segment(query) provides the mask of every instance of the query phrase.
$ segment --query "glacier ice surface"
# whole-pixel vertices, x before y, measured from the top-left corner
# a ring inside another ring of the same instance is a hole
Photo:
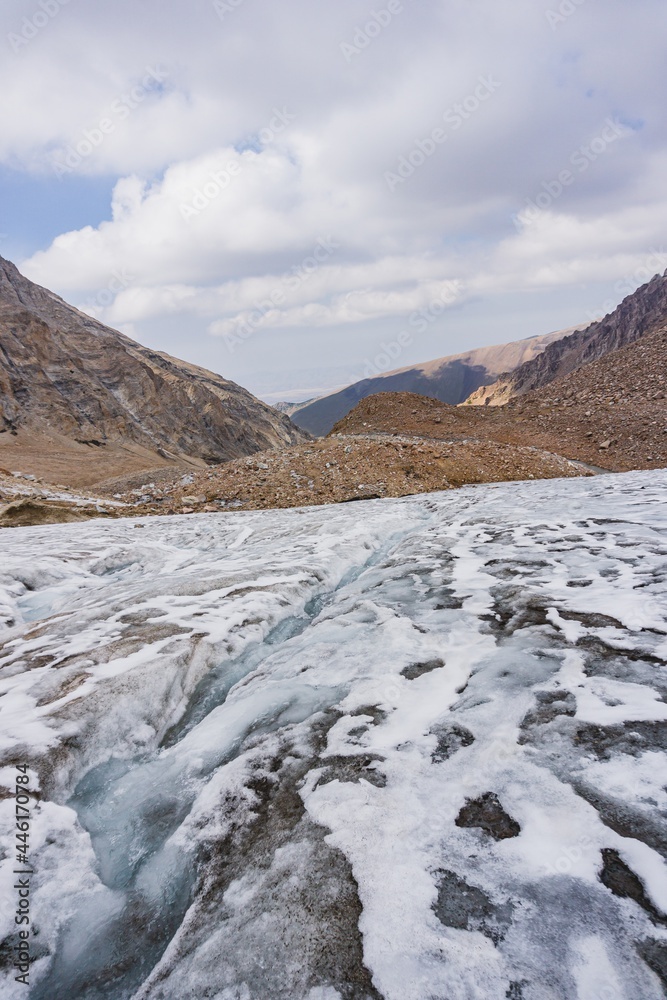
[[[7,792],[0,800],[3,998],[25,996],[12,971],[13,767],[27,762],[36,796],[31,831],[34,938],[30,996],[43,1000],[151,1000],[207,996],[220,1000],[651,1000],[665,995],[667,970],[667,676],[667,472],[650,472],[576,480],[507,484],[336,507],[94,522],[0,531],[0,780]]]

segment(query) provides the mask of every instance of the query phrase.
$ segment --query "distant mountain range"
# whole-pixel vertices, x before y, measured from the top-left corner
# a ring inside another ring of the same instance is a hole
[[[351,436],[392,439],[412,435],[424,444],[438,440],[447,442],[451,456],[462,442],[471,460],[468,466],[448,472],[449,481],[469,482],[465,475],[489,476],[501,478],[504,447],[527,448],[543,455],[550,453],[584,463],[590,468],[619,472],[667,466],[667,308],[639,338],[539,387],[513,397],[504,405],[454,407],[412,393],[381,393],[363,400],[333,428],[331,440],[349,440]],[[476,468],[475,449],[481,444],[500,446],[486,469]],[[654,299],[635,292],[637,305],[643,300],[649,312],[653,313]]]
[[[483,348],[399,369],[295,406],[284,405],[282,414],[224,377],[142,346],[70,306],[59,297],[22,276],[14,265],[0,257],[0,470],[19,471],[78,488],[169,466],[188,471],[309,441],[309,432],[320,436],[332,430],[370,434],[374,428],[393,433],[423,433],[420,414],[412,420],[416,397],[453,405],[468,403],[438,423],[438,438],[459,412],[503,410],[499,424],[484,422],[484,438],[522,447],[531,444],[610,469],[649,467],[664,460],[664,425],[649,417],[653,409],[664,410],[666,369],[667,274],[654,277],[599,322],[499,346]],[[349,427],[342,419],[372,395],[381,409],[359,407]],[[427,416],[425,430],[432,436],[435,417]]]
[[[24,278],[12,263],[0,257],[0,466],[29,473],[34,472],[54,482],[83,486],[140,469],[171,464],[199,467],[302,441],[306,436],[289,419],[224,377],[142,346],[74,308],[53,293]]]
[[[455,405],[464,401],[479,387],[497,379],[502,372],[509,371],[538,356],[547,346],[581,328],[573,327],[567,329],[506,344],[487,347],[400,368],[372,378],[362,380],[335,392],[295,405],[281,407],[297,425],[315,435],[324,435],[363,399],[380,392],[412,392]]]

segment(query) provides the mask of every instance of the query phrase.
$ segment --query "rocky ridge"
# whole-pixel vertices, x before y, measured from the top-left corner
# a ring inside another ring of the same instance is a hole
[[[527,360],[538,356],[548,345],[578,328],[569,329],[500,345],[494,345],[393,370],[365,378],[335,392],[298,404],[282,404],[297,425],[315,435],[324,435],[362,399],[381,392],[413,392],[451,404],[457,404],[465,400],[474,389],[498,377],[502,371],[512,370]]]
[[[231,461],[215,468],[187,470],[176,465],[156,467],[98,483],[95,495],[64,497],[62,486],[56,490],[25,477],[0,477],[0,525],[24,524],[83,517],[188,513],[304,506],[438,491],[466,484],[585,475],[593,472],[659,468],[667,465],[667,326],[542,388],[497,407],[455,407],[412,393],[381,393],[363,400],[327,438]],[[63,518],[56,505],[65,505]]]
[[[512,398],[542,387],[583,367],[610,353],[635,342],[663,325],[667,316],[667,271],[663,276],[657,275],[649,282],[624,299],[614,311],[598,321],[548,345],[542,353],[511,371],[504,372],[494,383],[480,387],[465,401],[467,405],[502,405]]]
[[[99,479],[148,467],[175,463],[199,467],[302,441],[306,437],[292,422],[233,382],[206,370],[144,347],[68,305],[56,295],[23,277],[12,263],[0,258],[0,464],[13,470],[18,468],[75,486],[90,486]]]
[[[661,329],[576,371],[545,386],[512,400],[503,406],[475,407],[453,407],[412,394],[380,394],[365,400],[334,428],[334,432],[347,434],[376,432],[416,434],[435,439],[476,440],[520,447],[530,446],[555,452],[567,458],[611,471],[658,468],[667,466],[667,324]]]

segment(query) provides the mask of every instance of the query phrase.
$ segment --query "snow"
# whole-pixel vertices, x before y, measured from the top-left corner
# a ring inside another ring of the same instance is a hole
[[[656,1000],[663,995],[655,957],[667,944],[667,851],[664,725],[667,720],[667,472],[473,487],[441,494],[304,509],[110,521],[2,531],[0,683],[0,779],[10,788],[14,762],[26,762],[41,793],[31,832],[34,918],[40,941],[31,997],[159,999],[205,996],[235,1000],[436,1000],[545,1000]],[[11,945],[12,802],[0,801],[2,936]],[[631,875],[603,874],[603,851],[615,852]],[[8,972],[1,994],[12,1000],[25,993]]]
[[[102,513],[108,512],[110,508],[118,509],[128,506],[124,502],[105,497],[95,496],[64,487],[60,488],[38,481],[35,476],[19,472],[13,472],[10,477],[0,472],[0,506],[7,504],[28,500],[45,501],[54,502],[77,509],[87,509]]]

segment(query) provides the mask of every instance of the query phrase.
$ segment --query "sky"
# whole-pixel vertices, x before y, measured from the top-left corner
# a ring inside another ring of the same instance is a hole
[[[0,88],[0,255],[14,261],[24,274],[137,341],[214,370],[270,401],[302,399],[396,367],[555,330],[597,318],[667,265],[666,3],[658,0],[293,0],[4,0],[0,14]]]

